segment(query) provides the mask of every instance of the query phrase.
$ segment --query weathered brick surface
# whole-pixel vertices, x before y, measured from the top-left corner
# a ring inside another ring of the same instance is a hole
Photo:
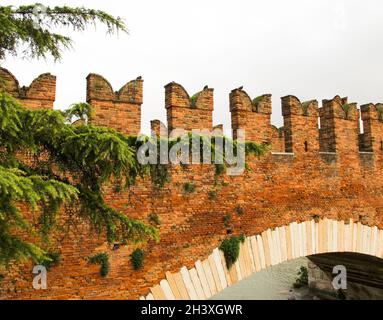
[[[138,78],[125,84],[119,91],[114,92],[109,82],[101,76],[96,74],[90,74],[87,78],[87,102],[92,105],[94,112],[92,116],[91,123],[97,125],[109,127],[113,128],[125,134],[136,135],[140,132],[141,120],[141,106],[143,102],[143,80]]]
[[[148,221],[148,215],[153,212],[159,216],[161,241],[157,243],[150,242],[144,245],[145,257],[143,269],[134,272],[129,257],[135,245],[122,246],[117,250],[104,242],[105,238],[96,234],[85,221],[69,219],[70,211],[64,208],[60,219],[63,229],[54,236],[50,249],[61,252],[61,262],[49,270],[48,277],[48,290],[32,290],[32,264],[14,265],[6,272],[1,284],[0,298],[5,299],[133,299],[148,293],[149,288],[159,283],[165,276],[166,271],[177,272],[181,266],[192,267],[197,260],[206,258],[215,247],[230,233],[251,235],[295,221],[299,222],[325,217],[346,221],[351,218],[362,223],[383,228],[383,189],[382,160],[379,149],[383,123],[376,119],[373,108],[362,108],[363,120],[371,124],[370,133],[366,132],[365,138],[372,147],[373,153],[360,153],[358,149],[358,110],[352,109],[346,118],[338,107],[343,102],[336,98],[325,103],[321,111],[322,131],[322,142],[315,124],[317,105],[314,101],[308,107],[309,113],[305,114],[298,99],[290,96],[282,100],[285,120],[287,145],[282,147],[277,129],[268,129],[269,117],[267,104],[259,107],[266,119],[247,123],[241,116],[249,116],[253,111],[235,101],[237,92],[231,96],[232,121],[240,126],[245,125],[256,137],[278,136],[279,145],[275,149],[291,151],[295,154],[270,153],[260,158],[252,157],[248,158],[249,169],[243,175],[232,177],[223,175],[216,179],[213,165],[171,166],[171,181],[162,188],[153,185],[148,176],[129,189],[116,192],[112,183],[104,188],[105,200],[112,206],[131,217]],[[206,93],[208,103],[193,109],[186,103],[187,93],[177,85],[171,84],[166,90],[166,106],[168,110],[168,127],[177,126],[191,130],[199,113],[212,111],[210,91]],[[106,278],[100,277],[98,265],[90,265],[87,258],[101,251],[108,252],[111,266],[110,272]],[[192,183],[195,187],[195,193],[184,193],[184,183]],[[107,90],[105,99],[96,95],[92,101],[110,101],[112,93]],[[229,214],[233,215],[228,227],[224,225],[224,217]],[[178,108],[176,119],[169,109]],[[203,124],[213,127],[208,116]],[[305,151],[304,141],[308,141],[308,151]],[[322,148],[325,153],[318,151],[318,141]],[[114,125],[119,130],[119,122]],[[209,196],[214,191],[216,197]]]
[[[5,80],[5,87],[6,91],[10,93],[15,97],[21,101],[24,106],[33,109],[53,109],[53,104],[55,100],[56,86],[56,77],[48,73],[41,75],[34,80],[32,82],[29,87],[20,87],[18,80],[14,76],[14,75],[4,68],[0,68],[0,77]]]
[[[197,93],[191,98],[184,88],[180,85],[174,82],[172,82],[165,86],[165,106],[167,113],[168,128],[170,132],[175,129],[183,129],[187,131],[194,129],[204,129],[211,130],[213,126],[212,118],[213,106],[213,89],[205,87],[202,91]]]

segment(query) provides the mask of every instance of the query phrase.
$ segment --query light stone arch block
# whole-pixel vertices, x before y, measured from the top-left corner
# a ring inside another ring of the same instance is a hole
[[[216,285],[210,265],[208,259],[207,259],[202,262],[202,265],[208,282],[210,291],[212,295],[214,295],[219,292],[218,291]]]
[[[199,300],[203,300],[207,298],[206,297],[203,291],[202,285],[195,268],[193,268],[189,270],[190,278],[191,280],[196,293]]]
[[[210,298],[212,294],[211,293],[208,281],[203,268],[202,264],[200,260],[199,260],[195,263],[195,267],[199,278],[200,279],[203,291],[206,298]]]
[[[251,239],[251,247],[254,259],[255,269],[256,272],[259,272],[262,268],[261,264],[260,257],[257,240],[256,236],[252,236]]]
[[[190,276],[189,271],[186,267],[182,267],[180,272],[184,283],[188,293],[190,300],[198,300],[198,296],[193,284]]]
[[[222,289],[226,288],[228,285],[226,279],[225,272],[222,264],[220,255],[219,250],[218,248],[217,248],[213,250],[213,257],[217,270],[221,285]]]
[[[264,251],[266,266],[267,267],[271,266],[272,265],[271,260],[270,250],[268,238],[267,233],[266,231],[261,234],[262,238],[263,247]]]
[[[166,300],[166,297],[160,285],[157,285],[151,288],[151,292],[154,298],[154,300]]]
[[[173,293],[167,280],[164,279],[160,281],[160,286],[165,296],[166,300],[175,300],[175,297]]]
[[[279,238],[281,254],[281,258],[282,262],[287,261],[287,249],[286,232],[286,228],[284,227],[280,227],[279,230]]]
[[[247,237],[246,240],[248,253],[251,261],[250,260],[251,267],[251,271],[252,273],[256,271],[254,255],[253,256],[252,244],[251,242],[253,237]]]
[[[259,255],[262,269],[266,268],[266,259],[264,251],[263,239],[261,235],[257,235],[256,240],[257,238],[257,243]]]
[[[218,269],[217,269],[215,261],[212,254],[208,258],[209,265],[212,272],[213,277],[215,282],[215,286],[216,286],[218,292],[222,291],[224,289],[222,286],[222,284],[218,273]]]
[[[175,299],[178,300],[182,300],[183,298],[182,294],[181,294],[176,282],[175,278],[170,272],[166,272],[165,276],[171,289]]]

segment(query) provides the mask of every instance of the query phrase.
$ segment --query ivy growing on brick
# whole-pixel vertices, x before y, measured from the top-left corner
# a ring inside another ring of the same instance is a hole
[[[137,270],[143,267],[144,257],[144,252],[142,249],[138,248],[134,250],[131,255],[131,261],[134,269]]]
[[[195,185],[189,182],[188,182],[183,185],[183,190],[185,194],[189,194],[195,192],[196,190],[196,189]]]
[[[48,270],[52,267],[60,263],[61,258],[61,254],[58,252],[47,252],[45,259],[42,263]]]
[[[237,214],[238,215],[240,216],[244,214],[245,211],[244,210],[240,205],[237,205],[235,209],[235,210]]]
[[[208,193],[208,198],[213,201],[214,200],[218,199],[217,198],[217,192],[214,190],[210,190]]]
[[[108,275],[110,266],[109,262],[109,258],[107,254],[105,253],[99,253],[89,259],[89,262],[92,264],[99,264],[100,266],[100,274],[102,277],[106,277]]]
[[[230,227],[230,223],[232,220],[232,215],[230,214],[226,214],[228,215],[225,215],[223,220],[224,224],[225,227],[228,228]]]
[[[237,260],[239,256],[240,248],[240,244],[244,242],[245,241],[245,237],[243,234],[239,236],[231,236],[231,237],[224,240],[221,244],[219,248],[224,254],[225,260],[228,268],[230,268]]]
[[[264,96],[259,96],[255,98],[252,101],[252,103],[253,111],[257,112],[258,111],[259,103],[262,101],[263,97]]]
[[[159,216],[155,213],[150,213],[148,218],[151,223],[155,225],[160,225],[160,220]]]
[[[191,108],[196,108],[196,104],[199,93],[196,93],[198,94],[194,94],[191,98],[190,96],[190,104]]]

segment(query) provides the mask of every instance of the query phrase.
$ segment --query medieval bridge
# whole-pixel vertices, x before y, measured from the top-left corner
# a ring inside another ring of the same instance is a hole
[[[367,104],[360,107],[338,96],[329,100],[324,100],[320,108],[316,100],[301,102],[294,96],[282,97],[282,108],[284,127],[278,129],[271,125],[271,95],[262,95],[252,100],[243,89],[235,89],[230,94],[229,104],[234,138],[238,129],[245,129],[247,140],[272,144],[268,155],[247,158],[248,168],[243,175],[216,177],[211,165],[170,166],[170,182],[162,188],[154,187],[149,178],[140,180],[130,189],[116,192],[112,184],[105,188],[105,198],[109,204],[128,215],[148,222],[151,214],[158,215],[161,241],[140,245],[145,253],[144,266],[135,271],[130,262],[130,255],[137,245],[122,245],[117,248],[104,242],[104,238],[94,234],[89,225],[79,220],[75,229],[58,238],[52,245],[61,255],[60,263],[49,269],[47,290],[33,290],[31,264],[13,266],[1,283],[0,298],[8,299],[205,299],[260,270],[287,260],[326,253],[354,253],[383,258],[383,126],[381,104]],[[139,78],[128,83],[116,93],[103,77],[91,73],[87,79],[87,100],[94,108],[93,123],[114,128],[126,134],[137,135],[140,131],[143,96],[143,80]],[[191,98],[182,86],[176,83],[169,83],[165,88],[166,125],[157,120],[152,121],[152,129],[159,135],[176,128],[190,129],[213,129],[213,89],[206,88]],[[7,70],[1,69],[2,78],[6,78],[7,89],[28,108],[54,108],[56,78],[49,74],[40,75],[28,88],[21,88],[16,78]],[[231,268],[227,268],[222,252],[216,248],[230,234],[246,234],[246,240],[242,243],[239,258]],[[106,252],[109,258],[111,272],[105,277],[100,277],[99,266],[89,264],[89,257],[98,252]],[[185,192],[185,184],[193,185],[192,192]],[[360,115],[363,123],[363,134],[360,129]]]

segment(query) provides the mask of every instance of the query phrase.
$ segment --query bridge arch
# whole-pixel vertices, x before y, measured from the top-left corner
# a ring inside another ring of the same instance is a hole
[[[261,270],[280,263],[302,257],[319,254],[334,252],[353,252],[383,258],[383,230],[379,230],[376,226],[370,227],[359,222],[347,221],[340,221],[329,219],[325,219],[317,221],[313,220],[299,223],[293,222],[286,226],[266,230],[260,234],[246,237],[245,242],[241,244],[239,257],[235,264],[228,269],[222,252],[216,247],[206,260],[196,262],[193,268],[189,269],[182,267],[179,272],[175,273],[166,272],[165,278],[158,284],[152,287],[146,296],[141,296],[140,300],[170,300],[179,299],[186,300],[207,299],[239,281],[240,281]]]

